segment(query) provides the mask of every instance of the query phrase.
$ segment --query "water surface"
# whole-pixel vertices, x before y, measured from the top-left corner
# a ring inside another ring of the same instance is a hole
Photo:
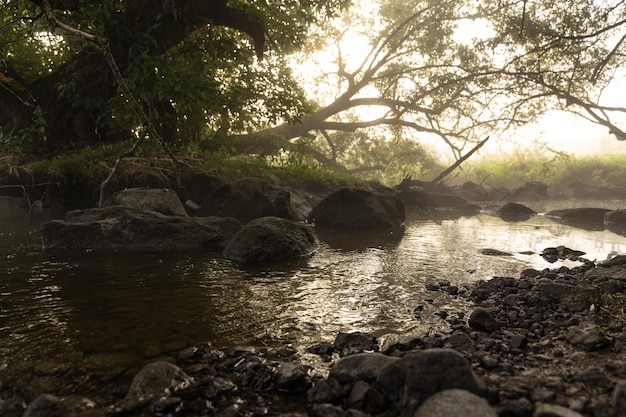
[[[99,398],[123,395],[133,374],[146,362],[171,355],[185,347],[209,342],[217,347],[250,345],[276,347],[291,343],[306,357],[305,348],[321,341],[332,341],[339,331],[365,331],[379,336],[423,331],[445,325],[438,314],[442,311],[454,313],[467,308],[463,298],[426,290],[426,284],[446,280],[462,289],[464,284],[497,276],[518,276],[521,269],[556,267],[538,256],[545,247],[563,245],[587,252],[586,259],[595,260],[626,251],[626,238],[607,231],[591,232],[562,225],[538,215],[525,222],[508,223],[487,214],[457,218],[441,213],[409,213],[405,235],[380,246],[341,238],[341,247],[334,246],[338,240],[323,243],[310,259],[294,263],[252,268],[239,266],[216,255],[196,252],[171,254],[155,253],[41,253],[38,229],[40,222],[57,214],[31,216],[22,211],[6,211],[0,214],[0,358],[0,398],[14,395],[29,401],[42,391],[64,396],[73,393]],[[497,257],[480,254],[481,247],[509,252],[513,256]],[[599,202],[580,202],[576,204],[598,206]],[[424,309],[418,318],[413,311],[416,307]],[[619,201],[608,208],[620,208]]]

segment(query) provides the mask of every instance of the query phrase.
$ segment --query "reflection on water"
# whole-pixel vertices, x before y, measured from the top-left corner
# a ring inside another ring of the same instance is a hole
[[[298,264],[243,269],[222,257],[199,253],[171,254],[134,254],[130,253],[47,255],[39,253],[38,223],[25,218],[22,213],[5,214],[0,223],[0,259],[4,260],[0,272],[0,370],[10,381],[12,368],[23,386],[14,389],[27,400],[43,391],[61,395],[79,393],[93,396],[122,393],[134,374],[144,362],[169,355],[184,347],[209,341],[217,347],[249,344],[275,346],[293,343],[299,350],[321,341],[332,341],[337,332],[359,330],[380,335],[424,330],[444,324],[436,313],[464,309],[463,299],[425,289],[426,284],[444,280],[462,288],[465,283],[494,276],[518,276],[521,269],[555,267],[537,255],[546,247],[562,245],[587,252],[587,259],[605,259],[609,253],[626,253],[626,238],[605,231],[591,232],[560,225],[540,215],[519,223],[508,223],[486,214],[457,218],[409,213],[405,234],[377,247],[369,247],[346,236],[324,243],[311,258]],[[512,253],[507,257],[484,256],[478,251],[482,248],[491,248]],[[416,306],[424,309],[419,319],[412,314]]]

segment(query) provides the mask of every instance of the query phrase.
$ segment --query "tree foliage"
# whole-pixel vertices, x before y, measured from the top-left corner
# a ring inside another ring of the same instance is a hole
[[[355,34],[339,29],[319,42],[333,52],[335,69],[330,72],[327,61],[318,82],[336,88],[334,97],[296,126],[282,126],[276,129],[291,138],[317,132],[319,142],[325,144],[331,136],[328,131],[353,131],[383,126],[402,133],[387,134],[387,140],[411,137],[418,141],[434,136],[447,144],[458,159],[469,145],[489,136],[497,136],[510,129],[534,120],[548,110],[557,109],[578,114],[604,126],[620,140],[626,139],[623,125],[626,108],[602,104],[601,95],[623,67],[625,56],[626,3],[616,0],[603,2],[573,1],[564,3],[527,0],[470,2],[457,0],[430,1],[423,0],[410,2],[382,1],[372,17],[365,9],[354,9],[343,17],[345,23],[334,25],[340,28],[350,24],[357,29],[356,38],[370,43],[358,61],[346,59],[356,42],[344,43],[345,38]],[[358,119],[353,118],[360,108],[379,109]],[[324,27],[320,40],[329,32]]]
[[[320,163],[357,170],[415,165],[417,170],[433,165],[421,143],[434,138],[445,143],[458,159],[473,144],[533,120],[552,108],[576,113],[604,126],[619,139],[626,139],[623,123],[626,108],[607,105],[601,100],[603,91],[623,71],[625,56],[626,3],[620,0],[552,2],[529,0],[431,0],[359,2],[347,10],[347,0],[286,1],[164,0],[120,1],[52,0],[58,18],[77,28],[106,38],[126,81],[169,144],[265,154],[280,152],[305,152]],[[3,138],[33,138],[53,145],[118,140],[142,134],[141,123],[130,113],[98,51],[80,40],[50,35],[41,11],[41,0],[10,0],[0,6],[1,25],[0,54],[0,132]],[[295,62],[310,64],[318,60],[322,70],[295,78],[289,64]]]
[[[212,0],[141,0],[130,2],[118,0],[58,0],[50,2],[58,19],[73,27],[105,39],[126,82],[143,105],[145,111],[162,132],[164,138],[174,144],[185,144],[221,130],[246,131],[282,122],[293,122],[303,115],[308,105],[303,93],[291,76],[281,56],[299,46],[306,37],[307,25],[327,18],[346,5],[347,0],[322,0],[307,2],[268,2]],[[141,131],[141,123],[129,111],[125,98],[121,97],[101,52],[93,45],[62,33],[51,35],[42,9],[43,1],[10,0],[0,6],[2,37],[0,41],[0,97],[5,105],[0,110],[3,137],[15,138],[33,125],[35,115],[40,113],[45,134],[37,139],[53,146],[67,146],[73,143],[105,142],[129,138]]]

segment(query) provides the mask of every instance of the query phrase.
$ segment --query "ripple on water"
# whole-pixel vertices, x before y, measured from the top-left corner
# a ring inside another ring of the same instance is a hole
[[[298,263],[245,268],[220,257],[200,253],[160,254],[121,253],[43,256],[16,247],[32,248],[34,237],[26,226],[8,230],[0,223],[0,233],[12,233],[10,239],[0,239],[0,257],[12,254],[0,272],[0,364],[23,365],[22,372],[15,371],[17,383],[33,387],[44,387],[29,379],[19,380],[18,375],[32,375],[27,371],[38,363],[46,385],[51,379],[66,390],[80,381],[86,389],[115,391],[142,364],[157,357],[171,355],[175,350],[209,341],[215,346],[258,344],[277,347],[291,342],[301,353],[310,345],[323,341],[332,341],[339,331],[364,331],[379,335],[423,331],[443,325],[442,313],[454,314],[464,308],[463,300],[440,291],[426,291],[426,285],[445,280],[459,287],[470,282],[495,276],[518,276],[521,269],[555,267],[538,256],[545,247],[563,245],[587,252],[589,259],[602,258],[611,252],[626,253],[626,238],[606,232],[590,232],[561,225],[539,215],[521,223],[507,223],[495,217],[481,215],[457,219],[410,216],[402,239],[384,240],[371,248],[362,242],[350,242],[350,235],[321,246],[308,260]],[[480,248],[491,248],[512,253],[507,257],[481,255]],[[55,372],[70,366],[71,372]]]

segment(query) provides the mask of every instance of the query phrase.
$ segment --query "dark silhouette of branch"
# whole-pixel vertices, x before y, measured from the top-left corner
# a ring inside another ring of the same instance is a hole
[[[464,155],[460,158],[453,164],[441,173],[434,179],[430,183],[433,185],[438,185],[442,180],[459,166],[473,154],[477,151],[489,140],[489,136],[484,139],[484,140],[480,142],[472,149],[468,153]]]

